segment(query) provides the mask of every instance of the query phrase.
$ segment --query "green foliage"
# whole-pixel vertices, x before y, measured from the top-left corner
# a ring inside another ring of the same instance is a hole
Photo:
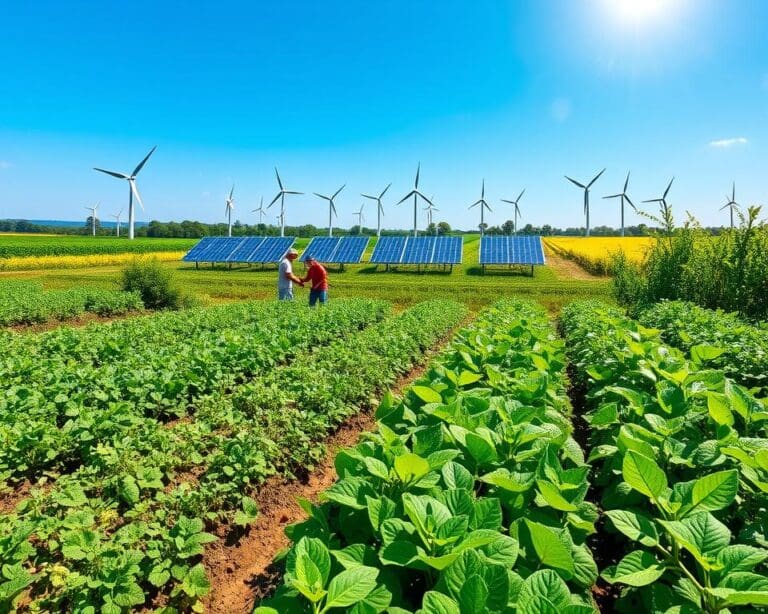
[[[190,305],[191,299],[183,294],[181,288],[170,269],[163,267],[160,262],[155,259],[137,259],[122,271],[122,288],[127,292],[137,293],[141,298],[145,306],[149,309],[169,309],[174,310]]]
[[[633,264],[624,257],[617,255],[612,264],[614,275],[614,296],[620,303],[635,309],[646,307],[662,299],[687,300],[705,307],[735,311],[751,319],[768,319],[768,250],[768,226],[757,223],[760,207],[752,207],[744,214],[739,213],[741,225],[718,236],[713,236],[699,227],[695,220],[689,219],[683,227],[675,228],[671,210],[667,211],[664,220],[665,231],[648,251],[642,265]]]
[[[174,239],[135,239],[130,241],[126,238],[106,237],[44,236],[24,235],[26,236],[0,235],[0,268],[2,268],[2,259],[10,257],[84,255],[98,254],[141,253],[175,251],[182,251],[191,248],[196,240]]]

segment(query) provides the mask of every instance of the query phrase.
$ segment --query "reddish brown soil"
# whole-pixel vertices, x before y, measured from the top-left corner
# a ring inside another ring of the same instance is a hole
[[[561,256],[546,247],[546,251],[547,265],[554,270],[558,278],[563,280],[572,279],[592,281],[598,281],[603,280],[606,278],[594,275],[584,269],[576,263]]]
[[[156,312],[149,311],[141,312],[136,311],[116,316],[100,316],[96,314],[88,312],[83,313],[73,318],[62,320],[53,319],[46,322],[35,324],[21,324],[5,327],[6,329],[24,333],[35,333],[49,331],[64,326],[73,328],[82,327],[94,323],[103,323],[148,315]]]
[[[37,489],[46,490],[51,487],[51,483],[42,484],[33,484],[29,481],[25,481],[10,492],[0,494],[0,515],[4,515],[13,512],[18,504],[29,496],[33,488]]]
[[[202,558],[213,590],[205,601],[206,612],[226,614],[250,614],[256,601],[271,594],[281,580],[281,573],[272,563],[275,555],[290,544],[284,532],[286,526],[304,519],[306,515],[296,502],[299,497],[316,502],[319,494],[333,484],[337,478],[334,468],[334,459],[339,449],[355,445],[362,432],[372,430],[376,424],[372,409],[352,417],[327,440],[328,453],[319,466],[302,479],[290,482],[277,476],[267,481],[256,497],[260,515],[244,535],[238,536],[234,544],[224,530],[218,532],[222,539],[210,545]],[[445,342],[453,336],[452,330],[433,353],[426,356],[406,375],[399,379],[392,389],[397,394],[425,372],[434,353],[439,352]]]

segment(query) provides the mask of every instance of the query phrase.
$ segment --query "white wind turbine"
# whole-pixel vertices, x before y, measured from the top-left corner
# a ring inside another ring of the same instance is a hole
[[[260,199],[260,204],[258,208],[251,211],[259,214],[259,224],[263,223],[262,222],[263,215],[265,214],[265,210],[263,206],[263,195]]]
[[[734,209],[738,209],[739,206],[735,199],[735,182],[733,182],[732,190],[732,194],[730,197],[726,195],[728,202],[722,207],[719,209],[722,210],[729,208],[730,210],[730,226],[732,230],[734,227]]]
[[[380,194],[378,197],[370,195],[360,194],[365,198],[377,201],[377,237],[381,237],[381,218],[384,214],[382,199],[385,194],[391,185],[391,182]]]
[[[337,216],[334,200],[338,195],[344,188],[346,184],[343,184],[332,196],[328,197],[318,193],[313,193],[318,197],[325,200],[329,202],[329,237],[332,237],[332,226],[333,216]]]
[[[433,222],[433,214],[432,216],[433,211],[439,211],[439,208],[435,207],[431,202],[423,209],[426,211],[427,221],[428,228]],[[435,235],[438,236],[438,230],[435,226]]]
[[[605,196],[602,198],[607,199],[621,198],[621,237],[625,237],[625,201],[629,203],[632,208],[636,211],[636,207],[635,206],[627,194],[628,185],[630,174],[628,171],[623,190],[621,193]]]
[[[100,203],[97,202],[96,206],[90,207],[83,207],[87,210],[91,211],[92,236],[96,236],[96,212],[98,208]]]
[[[571,178],[572,177],[565,176],[566,179],[578,187],[582,188],[584,191],[584,211],[586,218],[586,236],[590,237],[590,222],[589,199],[589,191],[592,186],[605,171],[605,167],[588,183],[586,185]]]
[[[93,169],[120,179],[124,179],[128,181],[129,185],[128,225],[129,239],[134,239],[134,207],[133,202],[134,196],[143,210],[144,210],[143,204],[136,186],[136,177],[156,148],[155,145],[147,155],[136,167],[130,175],[94,167]]]
[[[353,213],[353,216],[357,216],[358,220],[359,234],[362,234],[362,230],[363,226],[362,225],[364,221],[363,208],[364,210],[364,205],[363,203],[358,211]]]
[[[232,237],[232,222],[231,218],[234,207],[233,190],[234,192],[234,183],[228,196],[225,200],[226,206],[225,212],[227,216],[228,228],[228,237]]]
[[[111,217],[115,218],[116,222],[116,236],[119,237],[120,235],[120,222],[123,210],[122,208],[117,214],[112,214]]]
[[[481,191],[481,198],[467,208],[470,209],[479,206],[480,208],[480,217],[481,221],[480,224],[481,236],[483,236],[485,223],[484,222],[484,210],[487,208],[490,213],[492,210],[488,204],[484,197],[484,179],[483,179]]]
[[[501,199],[501,201],[513,205],[513,212],[514,218],[513,229],[513,233],[516,235],[518,227],[518,216],[521,216],[521,214],[519,206],[519,202],[527,189],[524,188],[515,200]]]
[[[666,218],[669,212],[669,206],[666,200],[669,192],[674,181],[674,176],[670,181],[661,198],[647,200],[641,201],[644,203],[659,203],[662,210],[663,216]]]
[[[286,190],[283,185],[277,169],[275,166],[275,172],[277,180],[279,186],[279,190],[277,194],[268,206],[267,209],[271,208],[280,199],[280,213],[279,217],[280,221],[280,236],[284,237],[285,220],[284,198],[286,194],[302,194],[302,192]]]
[[[419,197],[431,205],[432,201],[422,194],[418,189],[420,174],[420,163],[418,164],[415,180],[414,189],[401,199],[397,204],[398,205],[413,197],[413,235],[414,237],[418,236],[417,206]]]

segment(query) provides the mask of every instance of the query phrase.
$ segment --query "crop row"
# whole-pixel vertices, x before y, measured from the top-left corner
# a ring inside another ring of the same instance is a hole
[[[139,254],[132,252],[83,254],[79,255],[35,256],[11,257],[0,259],[0,271],[22,271],[50,269],[71,269],[123,265],[132,263],[139,258],[162,262],[180,262],[186,251],[161,251],[159,252],[143,252]]]
[[[658,331],[644,328],[615,309],[593,302],[571,304],[563,310],[562,321],[576,385],[581,388],[589,427],[589,460],[597,470],[594,485],[615,534],[603,536],[604,553],[627,552],[627,539],[633,549],[614,565],[602,571],[603,578],[624,588],[618,608],[622,611],[664,612],[752,612],[751,607],[768,606],[768,574],[764,563],[768,558],[768,406],[716,370],[703,368],[694,350],[690,361],[679,351],[662,344]]]
[[[73,288],[65,290],[56,290],[44,291],[39,283],[24,281],[4,281],[0,282],[0,326],[41,323],[51,320],[64,320],[77,317],[87,312],[103,316],[112,316],[125,314],[129,312],[143,310],[144,306],[138,293],[96,288]]]
[[[294,543],[284,558],[284,581],[275,595],[254,610],[259,614],[324,612],[449,614],[462,612],[579,613],[596,612],[590,593],[598,571],[585,541],[595,531],[596,507],[586,501],[588,465],[571,434],[563,344],[556,337],[543,309],[525,301],[500,301],[460,334],[427,374],[410,387],[400,403],[388,396],[377,410],[378,430],[354,448],[340,452],[335,460],[339,480],[322,494],[320,505],[303,504],[309,518],[287,530]]]
[[[2,235],[0,239],[0,259],[15,257],[40,256],[61,256],[128,253],[142,253],[172,251],[182,251],[190,248],[197,241],[193,239],[136,239],[132,241],[110,237],[81,237],[20,235],[16,236]]]
[[[199,609],[199,599],[211,588],[199,559],[207,542],[217,539],[203,529],[225,519],[245,526],[258,514],[254,501],[248,497],[270,474],[290,472],[299,466],[310,467],[322,451],[322,440],[341,420],[368,404],[464,317],[463,307],[445,300],[422,304],[323,347],[298,354],[289,365],[275,367],[226,395],[216,394],[202,400],[194,419],[99,443],[98,454],[103,461],[60,478],[51,490],[34,493],[11,514],[0,518],[0,556],[16,582],[4,592],[0,584],[0,609],[14,599],[31,602],[30,609],[121,612],[157,600],[182,608]]]
[[[688,302],[676,301],[658,303],[641,313],[639,320],[643,325],[661,329],[664,341],[689,353],[693,352],[705,359],[707,365],[724,371],[729,378],[748,387],[757,389],[758,396],[768,396],[768,329],[747,324],[734,314],[706,309]]]
[[[225,390],[286,360],[303,348],[329,343],[340,335],[382,319],[388,307],[382,301],[358,300],[337,301],[323,310],[308,310],[304,306],[272,302],[252,303],[146,317],[76,329],[59,329],[40,335],[6,335],[6,351],[0,359],[0,378],[6,386],[0,402],[0,477],[5,483],[23,478],[35,480],[45,473],[65,471],[81,464],[102,463],[100,446],[106,441],[138,436],[156,427],[157,418],[185,415],[202,397]]]

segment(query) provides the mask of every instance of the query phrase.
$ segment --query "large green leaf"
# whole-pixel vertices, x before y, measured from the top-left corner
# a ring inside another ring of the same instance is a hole
[[[489,594],[488,588],[483,579],[480,575],[473,575],[465,582],[460,591],[459,598],[460,608],[462,612],[483,612],[486,608],[486,602]]]
[[[449,462],[444,465],[441,471],[444,483],[448,489],[455,489],[472,490],[474,483],[474,479],[469,471],[463,466],[455,462]]]
[[[413,394],[426,403],[442,403],[442,398],[440,394],[432,388],[426,386],[414,385],[410,389]]]
[[[518,608],[527,611],[532,611],[528,603],[538,597],[545,599],[553,605],[558,610],[566,607],[570,602],[570,592],[567,586],[563,580],[557,573],[552,570],[539,570],[532,574],[524,581],[517,600]]]
[[[629,538],[646,546],[655,546],[658,542],[658,534],[655,526],[651,520],[641,514],[624,510],[610,510],[605,512],[615,527]]]
[[[700,512],[716,511],[724,508],[734,502],[737,493],[739,480],[738,471],[734,470],[722,471],[706,475],[696,480],[692,488],[683,501],[683,505],[678,516],[686,516]]]
[[[544,480],[537,480],[536,483],[538,489],[545,502],[551,507],[557,510],[567,512],[573,512],[577,510],[577,506],[573,504],[563,497],[558,488],[551,482]]]
[[[622,467],[622,472],[624,480],[633,488],[639,492],[657,501],[667,488],[667,479],[665,474],[661,468],[650,458],[630,449],[624,457]]]
[[[460,609],[459,604],[450,597],[442,593],[434,591],[427,591],[424,595],[421,611],[420,609],[418,614],[460,614]]]
[[[529,533],[532,545],[536,555],[541,563],[546,566],[560,570],[569,578],[573,575],[574,569],[574,562],[570,550],[554,530],[546,526],[526,519],[525,524]]]
[[[650,552],[637,550],[630,553],[621,560],[618,565],[610,567],[603,572],[603,576],[609,583],[620,583],[636,587],[646,586],[655,582],[663,575],[666,569],[665,565],[657,560]]]
[[[362,566],[344,571],[332,578],[329,584],[327,596],[323,611],[324,612],[332,608],[349,607],[366,598],[375,588],[379,570],[374,568]]]
[[[425,475],[431,470],[427,460],[413,453],[408,452],[395,458],[394,463],[395,471],[401,481],[407,483],[417,480]]]
[[[727,527],[710,513],[704,512],[687,517],[680,521],[659,521],[678,544],[689,551],[705,569],[711,569],[719,552],[729,544],[731,535]]]

